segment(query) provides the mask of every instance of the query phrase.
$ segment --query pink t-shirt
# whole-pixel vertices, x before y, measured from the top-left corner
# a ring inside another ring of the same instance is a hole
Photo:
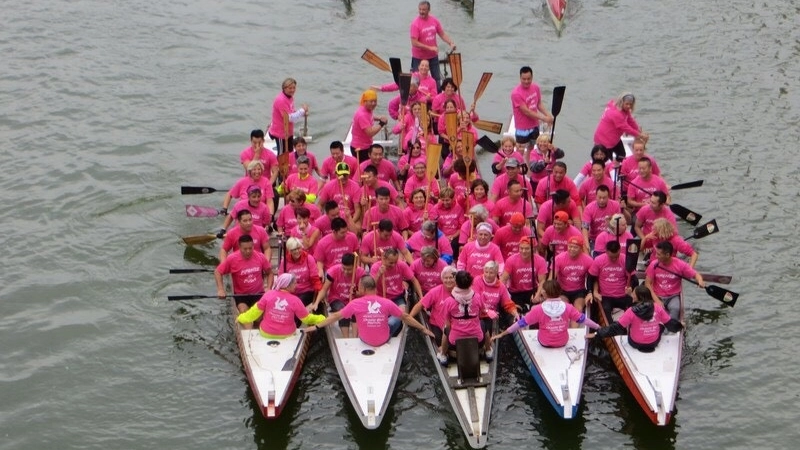
[[[531,180],[538,183],[545,179],[552,170],[554,166],[555,160],[551,158],[546,161],[543,155],[535,144],[529,155],[529,165],[540,161],[546,163],[545,169],[538,173],[531,171],[527,174]]]
[[[436,326],[442,329],[446,320],[445,302],[450,296],[450,294],[442,284],[439,285],[429,290],[420,301],[425,309],[425,310],[429,312],[429,324]]]
[[[625,269],[625,259],[622,253],[616,261],[612,261],[606,253],[597,256],[590,267],[589,274],[597,278],[599,290],[600,294],[604,296],[617,297],[622,297],[626,295],[626,288],[629,279],[628,274]]]
[[[367,344],[376,347],[384,344],[388,342],[390,338],[390,331],[388,323],[389,316],[402,317],[403,313],[401,309],[390,300],[374,295],[366,295],[350,302],[340,311],[342,317],[349,318],[355,317],[358,328],[358,333],[361,340]]]
[[[239,250],[239,246],[238,239],[244,234],[249,234],[253,239],[254,247],[255,251],[263,253],[263,245],[268,244],[269,240],[269,236],[264,228],[254,224],[249,232],[245,233],[238,224],[226,231],[226,234],[222,244],[222,249],[228,252]]]
[[[230,212],[231,218],[235,220],[239,212],[246,209],[251,213],[254,225],[265,227],[271,223],[272,217],[266,204],[259,201],[257,206],[253,207],[248,201],[240,201],[236,202]]]
[[[556,257],[557,256],[567,251],[567,241],[573,236],[582,238],[582,234],[576,227],[569,225],[560,233],[556,231],[554,226],[551,226],[546,229],[541,240],[542,244],[546,247],[553,243]]]
[[[566,304],[566,308],[564,312],[560,317],[552,318],[545,313],[543,309],[544,303],[536,306],[525,315],[524,319],[529,325],[538,324],[539,326],[538,339],[541,344],[548,347],[562,347],[569,341],[569,329],[570,321],[576,321],[580,319],[582,315],[579,311],[570,304]],[[544,302],[560,302],[563,300],[557,299],[549,299]]]
[[[627,180],[631,180],[639,176],[638,167],[638,161],[634,155],[628,155],[623,161],[620,168],[620,174],[625,176]],[[653,175],[661,176],[661,171],[652,155],[647,154],[645,155],[651,162],[651,171]]]
[[[408,248],[414,258],[420,258],[421,248],[428,246],[436,248],[437,246],[437,242],[433,239],[426,239],[423,235],[421,231],[418,231],[413,234],[406,243],[406,248]],[[448,239],[443,234],[438,240],[438,251],[441,256],[446,254],[453,255],[452,245]]]
[[[246,176],[239,179],[228,192],[232,199],[239,199],[246,202],[248,201],[248,197],[247,190],[250,186],[255,185],[260,187],[262,194],[261,200],[265,203],[266,199],[270,199],[274,198],[274,193],[270,182],[268,176],[261,176],[258,180],[254,180],[248,176]]]
[[[396,231],[392,231],[388,239],[383,239],[381,236],[381,232],[377,230],[373,230],[363,235],[360,248],[360,254],[364,256],[371,256],[369,257],[380,256],[387,249],[394,248],[399,250],[405,248],[405,241],[401,235]],[[375,252],[377,247],[377,255]]]
[[[327,299],[329,303],[339,300],[346,304],[349,302],[351,290],[366,273],[363,267],[357,267],[355,271],[355,277],[352,275],[345,275],[341,264],[337,264],[328,269],[326,276],[327,280],[331,283],[328,293]]]
[[[265,293],[256,304],[259,310],[263,311],[263,319],[261,320],[260,329],[264,332],[273,335],[290,335],[296,331],[295,318],[302,319],[309,314],[302,302],[298,297],[288,292],[271,290]]]
[[[440,114],[438,125],[439,134],[444,137],[446,136],[445,114],[445,103],[451,99],[455,102],[457,111],[461,111],[466,110],[465,102],[459,93],[454,93],[450,98],[445,92],[441,92],[434,97],[431,108],[435,113]]]
[[[464,306],[458,303],[453,297],[449,297],[445,302],[444,306],[445,316],[450,325],[449,343],[454,345],[458,339],[473,337],[477,338],[479,342],[483,341],[484,335],[480,325],[480,314],[485,311],[484,300],[480,295],[475,294],[468,306]],[[465,317],[465,308],[467,317]]]
[[[430,196],[438,198],[440,193],[438,180],[433,180],[429,183],[426,176],[420,179],[415,175],[411,175],[407,180],[403,190],[406,202],[411,203],[411,194],[418,189],[428,190]]]
[[[356,111],[353,118],[352,130],[351,147],[362,150],[370,148],[373,142],[373,137],[366,132],[366,130],[374,125],[373,112],[362,105]]]
[[[483,277],[478,277],[474,279],[472,287],[476,294],[483,297],[485,308],[499,313],[502,309],[511,314],[516,310],[510,296],[508,289],[504,284],[500,283],[499,278],[492,284],[488,284]]]
[[[423,263],[421,258],[416,258],[411,265],[411,269],[421,286],[423,292],[427,292],[441,284],[441,276],[442,270],[448,265],[442,260],[438,258],[432,267],[426,267]]]
[[[496,177],[489,194],[498,200],[508,196],[508,182],[511,180],[507,173],[503,173]],[[533,190],[529,180],[519,173],[513,178],[521,183],[523,189],[528,188],[527,194],[523,190],[523,197],[530,199],[533,192]]]
[[[357,251],[359,242],[357,236],[351,232],[347,232],[345,238],[340,240],[334,238],[334,234],[325,235],[317,244],[314,255],[314,259],[323,265],[323,269],[327,270],[335,264],[340,264],[344,254],[349,253],[353,253]]]
[[[423,146],[423,150],[421,151],[420,155],[416,156],[412,156],[410,162],[408,154],[399,157],[397,164],[398,171],[402,171],[404,168],[408,167],[409,175],[414,177],[414,173],[413,169],[417,162],[427,163],[427,157],[424,151],[425,142],[420,135],[420,142]],[[425,184],[424,183],[420,186],[424,188]],[[403,191],[406,192],[411,192],[409,191]]]
[[[320,283],[318,272],[315,259],[308,252],[302,251],[299,259],[296,261],[290,256],[284,258],[280,263],[278,269],[279,274],[290,273],[295,275],[297,285],[295,289],[295,293],[303,293],[315,291],[319,286],[315,289],[314,285]]]
[[[554,213],[552,209],[553,207],[553,202],[551,198],[540,205],[538,214],[537,221],[543,223],[545,228],[553,224],[553,217]],[[573,221],[573,225],[578,226],[581,222],[581,218],[579,210],[575,202],[571,198],[565,211]]]
[[[539,121],[529,117],[522,113],[519,106],[526,105],[531,111],[538,111],[541,95],[540,89],[537,84],[533,83],[527,88],[523,87],[522,84],[517,85],[511,92],[511,98],[512,110],[516,128],[518,130],[527,130],[535,128],[539,126]]]
[[[390,220],[393,224],[394,231],[402,232],[408,228],[408,224],[402,210],[398,207],[390,204],[386,211],[381,211],[379,206],[374,206],[367,211],[362,222],[362,229],[367,230],[372,230],[372,223],[385,219]]]
[[[620,141],[622,134],[629,134],[635,137],[639,135],[639,126],[631,114],[620,110],[615,105],[615,100],[611,99],[607,105],[599,122],[594,135],[594,142],[608,148],[613,148]]]
[[[320,172],[323,177],[330,180],[334,180],[338,177],[335,172],[335,168],[338,162],[331,155],[323,161]],[[358,162],[356,157],[347,155],[343,155],[343,162],[347,163],[350,169],[350,176],[357,176],[358,166]]]
[[[354,181],[349,179],[345,182],[341,182],[337,179],[332,179],[324,184],[318,195],[318,203],[324,206],[325,202],[333,200],[339,205],[341,216],[345,210],[352,214],[355,210],[355,206],[356,202],[360,201],[361,195],[361,187]]]
[[[571,258],[568,252],[564,252],[555,258],[555,268],[556,278],[563,291],[568,292],[586,289],[586,282],[588,273],[593,261],[591,257],[585,253],[580,253],[576,259]]]
[[[436,220],[438,224],[439,230],[443,232],[447,236],[452,236],[458,233],[461,225],[465,219],[463,209],[457,203],[453,202],[451,208],[447,209],[444,209],[441,202],[429,209],[429,215],[431,220]]]
[[[413,20],[410,26],[410,38],[419,42],[427,46],[437,46],[437,35],[443,34],[443,29],[439,21],[433,16],[429,14],[426,18],[418,16]],[[426,59],[438,58],[438,49],[436,52],[423,48],[417,47],[412,45],[412,57],[422,60]]]
[[[272,169],[273,168],[278,166],[278,161],[276,155],[271,150],[264,148],[261,153],[259,160],[264,164],[264,173],[268,179]],[[252,146],[247,148],[240,153],[240,161],[243,165],[247,161],[253,161],[255,154],[255,152]]]
[[[636,222],[641,225],[644,235],[646,235],[653,231],[653,225],[655,220],[661,218],[668,220],[675,228],[677,230],[677,224],[675,216],[667,205],[662,205],[659,211],[657,212],[648,204],[639,209],[639,210],[636,214]]]
[[[483,273],[483,268],[486,263],[490,261],[496,261],[499,265],[499,272],[503,271],[504,259],[498,246],[490,241],[484,248],[479,247],[477,240],[467,243],[460,251],[457,266],[458,270],[466,270],[474,277],[480,277]]]
[[[309,160],[309,174],[314,171],[319,169],[319,168],[315,154],[307,152],[299,156],[296,150],[289,153],[289,160],[290,164],[288,173],[293,174],[298,173],[297,164],[297,159],[301,156],[306,156]]]
[[[506,259],[512,254],[519,252],[519,248],[520,240],[524,237],[533,235],[529,226],[523,226],[519,231],[515,232],[510,224],[508,224],[500,228],[494,235],[492,242],[496,244],[500,249],[504,259]]]
[[[635,342],[641,344],[649,344],[658,340],[660,336],[660,325],[669,322],[670,316],[668,312],[659,304],[654,304],[654,317],[650,320],[646,321],[635,315],[632,308],[628,308],[619,318],[618,323],[627,329],[630,339]]]
[[[555,180],[555,176],[551,175],[549,185],[549,193],[551,194],[560,189],[569,192],[570,198],[578,204],[581,200],[577,189],[572,179],[564,176],[560,182]],[[538,182],[535,194],[535,202],[538,204],[544,203],[548,198],[548,183],[546,179],[543,179]]]
[[[594,251],[600,253],[604,253],[606,246],[609,241],[619,240],[621,248],[621,254],[625,255],[627,247],[627,242],[629,239],[633,239],[633,235],[628,231],[623,231],[619,238],[612,233],[610,233],[606,230],[597,235],[595,239]]]
[[[646,271],[646,278],[652,282],[651,286],[654,293],[660,297],[668,297],[680,294],[682,290],[682,278],[667,271],[667,270],[691,279],[695,277],[696,273],[694,269],[687,263],[677,258],[673,257],[667,265],[661,264],[654,258],[651,262]]]
[[[603,180],[599,183],[593,178],[588,178],[582,182],[579,190],[579,195],[584,205],[588,204],[596,199],[596,190],[598,186],[603,185],[609,188],[609,199],[614,195],[613,182],[610,177],[604,176]],[[615,192],[619,197],[619,189]]]
[[[408,231],[415,233],[420,230],[425,219],[424,220],[425,209],[416,209],[410,202],[407,207],[403,211],[404,216],[408,225]]]
[[[270,263],[262,253],[254,251],[249,259],[244,259],[239,251],[235,251],[228,256],[224,261],[217,266],[216,270],[221,274],[231,273],[234,294],[259,294],[264,292],[264,283],[263,274],[271,272],[271,267]]]
[[[389,182],[382,180],[378,179],[376,186],[372,187],[366,185],[362,186],[362,190],[361,195],[369,197],[371,206],[375,206],[377,203],[375,190],[379,187],[386,187],[390,192],[390,202],[394,204],[396,201],[398,193],[394,186]]]
[[[538,280],[540,276],[547,273],[547,263],[545,259],[537,253],[534,254],[534,265],[533,269],[536,274],[536,284],[533,283],[532,270],[530,259],[526,261],[522,260],[520,255],[517,253],[512,255],[506,260],[505,265],[504,272],[509,274],[508,288],[511,293],[529,291],[533,291],[538,285]]]
[[[525,165],[524,156],[520,153],[514,150],[513,149],[511,155],[505,155],[502,149],[495,154],[492,163],[493,166],[503,161],[504,157],[511,159],[516,159],[521,167]],[[506,173],[506,169],[504,164],[500,164],[498,168],[499,168],[499,173],[498,175]]]
[[[288,137],[284,134],[283,119],[283,114],[290,115],[295,111],[294,109],[293,98],[287,96],[281,91],[275,98],[273,102],[271,122],[268,133],[279,138],[284,139]],[[290,136],[294,135],[294,124],[289,119],[288,130]]]
[[[283,230],[289,230],[297,225],[297,219],[295,215],[295,209],[292,207],[283,207],[278,214],[276,221],[277,226]],[[306,202],[302,206],[310,210],[310,220],[314,221],[322,215],[318,207],[314,204]]]
[[[405,290],[403,282],[413,280],[414,274],[408,264],[403,261],[398,260],[395,266],[388,269],[384,275],[379,276],[378,273],[383,261],[379,261],[371,266],[370,273],[377,283],[379,293],[384,295],[388,298],[395,298],[404,294]],[[385,285],[386,292],[384,293],[383,280],[384,276],[386,280]]]
[[[399,120],[401,103],[401,99],[400,95],[399,95],[390,100],[387,106],[387,110],[391,118],[395,120]],[[418,91],[413,94],[409,94],[408,102],[406,106],[412,105],[413,103],[420,102],[425,102],[427,101],[424,95]],[[405,111],[408,111],[407,107]]]
[[[584,210],[582,220],[582,227],[588,229],[590,239],[596,239],[598,235],[606,229],[607,224],[606,219],[614,214],[621,212],[621,206],[617,201],[609,200],[604,208],[600,208],[596,201],[589,203]]]
[[[321,237],[321,233],[314,225],[309,223],[307,227],[303,230],[300,231],[299,224],[287,231],[287,237],[294,237],[299,239],[304,246],[304,248],[309,254],[313,254],[320,237]],[[313,235],[315,232],[319,232],[319,235],[316,242],[315,242],[307,248],[305,246],[304,239]]]
[[[391,182],[397,181],[397,171],[395,166],[389,161],[383,158],[376,166],[371,160],[367,160],[361,163],[361,168],[362,174],[366,168],[371,165],[377,169],[377,178],[382,181],[384,181],[391,184]]]
[[[673,256],[678,253],[690,257],[694,255],[695,251],[692,246],[681,237],[677,235],[673,235],[668,241],[672,244],[674,252],[673,251]],[[647,248],[654,248],[657,243],[663,241],[663,239],[648,239],[644,247]]]
[[[655,175],[651,175],[649,180],[645,180],[641,177],[637,177],[628,184],[627,193],[629,199],[642,203],[646,203],[654,191],[659,190],[665,193],[669,193],[668,187],[664,180]]]
[[[331,219],[330,219],[327,214],[321,216],[314,221],[314,227],[320,230],[322,237],[326,236],[332,233],[331,223]]]
[[[496,202],[491,215],[497,222],[500,227],[504,226],[510,223],[511,216],[517,211],[527,217],[532,215],[535,211],[530,203],[519,198],[516,202],[512,203],[511,197],[504,197]]]
[[[493,210],[495,205],[494,202],[489,199],[487,195],[479,199],[475,197],[474,193],[469,195],[469,203],[470,207],[478,205],[483,205],[490,214]],[[466,206],[466,203],[462,206]]]
[[[319,189],[319,182],[310,174],[304,178],[300,178],[300,175],[296,173],[292,173],[285,181],[286,191],[290,191],[294,189],[299,189],[307,194],[312,194],[316,195]]]
[[[462,245],[475,240],[476,236],[475,230],[471,220],[465,220],[460,229],[459,238],[459,243]],[[487,219],[485,222],[491,224],[493,232],[492,230],[493,236],[501,228],[491,219]],[[470,234],[472,236],[470,239]]]
[[[462,178],[459,173],[453,172],[448,179],[447,186],[451,188],[455,191],[455,200],[462,208],[466,208],[466,204],[465,200],[467,195],[468,189],[466,179]],[[474,177],[474,174],[470,175]]]

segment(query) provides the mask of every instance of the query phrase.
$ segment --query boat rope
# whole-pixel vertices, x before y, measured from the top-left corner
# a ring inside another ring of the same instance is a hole
[[[252,357],[251,359],[255,362],[259,369],[269,372],[270,376],[274,379],[273,371],[269,368],[262,365],[260,359],[257,355],[253,349],[253,342],[257,340],[263,342],[266,346],[266,340],[259,335],[259,333],[249,333],[249,336],[246,342],[248,347],[249,353]]]

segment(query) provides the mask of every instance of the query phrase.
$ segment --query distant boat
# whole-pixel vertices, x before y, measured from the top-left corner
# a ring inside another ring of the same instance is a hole
[[[567,0],[547,0],[547,7],[556,29],[559,33],[563,27],[563,21],[565,17],[566,13],[567,4]]]

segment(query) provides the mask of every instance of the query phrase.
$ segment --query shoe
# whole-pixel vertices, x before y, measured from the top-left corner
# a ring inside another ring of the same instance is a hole
[[[441,364],[445,366],[448,364],[448,360],[449,360],[448,356],[441,353],[442,352],[437,352],[436,356],[438,360],[440,363]]]
[[[494,352],[493,348],[492,348],[485,351],[485,357],[487,361],[487,362],[491,362],[493,360]]]

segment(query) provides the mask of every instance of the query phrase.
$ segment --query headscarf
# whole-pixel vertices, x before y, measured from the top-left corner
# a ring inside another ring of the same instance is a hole
[[[362,106],[368,101],[377,100],[377,94],[374,90],[368,89],[363,92],[360,99],[360,105]]]
[[[463,289],[455,286],[451,294],[454,299],[461,305],[465,306],[470,304],[474,296],[474,292],[471,288]]]
[[[548,299],[542,303],[542,309],[550,318],[555,319],[560,318],[566,309],[566,303],[559,298],[554,299]]]
[[[286,288],[292,284],[295,280],[295,275],[290,273],[285,273],[278,276],[275,280],[273,284],[272,290],[281,290]]]

